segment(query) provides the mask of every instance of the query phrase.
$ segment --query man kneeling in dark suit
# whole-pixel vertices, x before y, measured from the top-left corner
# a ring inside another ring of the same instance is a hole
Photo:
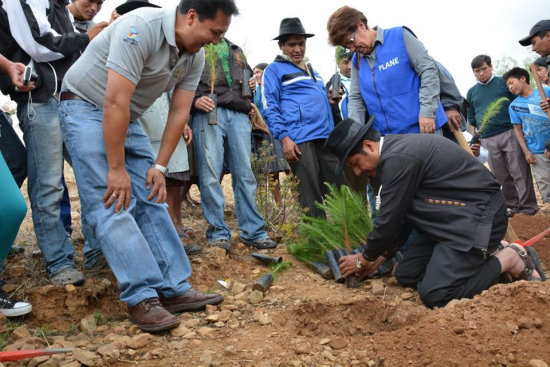
[[[349,118],[338,124],[329,137],[325,146],[336,154],[340,160],[337,170],[341,170],[344,164],[352,168],[356,176],[365,173],[372,177],[379,176],[382,186],[379,214],[361,254],[340,257],[340,267],[344,278],[355,273],[360,276],[370,274],[384,261],[392,256],[403,244],[414,227],[420,234],[418,241],[411,246],[397,267],[395,276],[403,286],[416,288],[422,301],[429,307],[443,306],[453,299],[470,298],[497,283],[504,272],[514,279],[545,280],[535,249],[515,244],[501,244],[507,225],[506,207],[498,181],[484,166],[454,143],[439,136],[419,134],[389,135],[381,137],[379,132],[372,128],[372,118],[367,124],[362,125]]]

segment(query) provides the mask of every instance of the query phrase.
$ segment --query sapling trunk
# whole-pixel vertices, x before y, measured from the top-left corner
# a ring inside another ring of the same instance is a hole
[[[251,256],[267,265],[270,265],[280,263],[282,262],[282,256],[276,257],[272,257],[258,253],[252,253]]]
[[[329,267],[331,269],[334,280],[338,283],[343,283],[346,281],[345,280],[341,273],[339,268],[339,264],[333,250],[329,250],[325,252],[325,256]]]
[[[334,101],[340,98],[341,81],[341,77],[339,73],[336,73],[332,76],[331,81],[331,88],[332,88],[331,93],[331,97]]]
[[[319,274],[325,279],[330,280],[328,279],[333,279],[332,271],[331,271],[330,267],[325,264],[321,262],[314,262],[311,264],[314,271]]]
[[[270,287],[273,281],[273,277],[271,273],[266,273],[253,285],[252,289],[255,290],[261,291],[263,294]]]
[[[209,94],[208,97],[212,100],[214,104],[214,108],[212,111],[208,112],[208,124],[211,125],[217,125],[217,95],[215,94]]]
[[[249,80],[251,77],[251,73],[249,69],[245,68],[244,70],[243,68],[242,88],[242,96],[248,98],[252,96],[251,89],[250,90]]]
[[[480,142],[480,137],[479,133],[476,132],[472,137],[471,141],[470,139],[470,144],[479,144]]]
[[[345,241],[346,245],[347,255],[351,255],[353,252],[350,239],[349,238],[347,224],[347,218],[348,217],[344,216],[343,223],[343,228]],[[359,278],[356,274],[352,274],[347,277],[346,278],[346,286],[349,288],[357,288],[360,286],[360,282]],[[344,203],[344,207],[346,205],[345,201]]]
[[[216,50],[214,44],[209,44],[204,46],[205,54],[205,62],[207,69],[208,67],[209,74],[210,94],[207,96],[214,102],[214,109],[208,113],[208,125],[217,125],[217,97],[214,93],[215,86],[218,75],[218,58]]]

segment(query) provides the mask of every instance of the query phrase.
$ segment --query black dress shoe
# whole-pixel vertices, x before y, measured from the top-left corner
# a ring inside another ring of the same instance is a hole
[[[216,305],[223,302],[223,295],[212,293],[212,294],[200,292],[192,288],[182,295],[171,297],[167,297],[160,295],[159,296],[160,301],[165,309],[173,313],[177,313],[187,311],[194,311],[203,309],[207,305]]]

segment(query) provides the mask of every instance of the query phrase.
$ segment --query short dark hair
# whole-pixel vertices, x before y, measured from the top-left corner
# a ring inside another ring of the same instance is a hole
[[[525,77],[525,80],[528,85],[530,82],[530,78],[529,73],[525,69],[518,67],[514,67],[505,73],[502,77],[506,84],[509,78],[514,78],[519,80],[522,78],[520,77]]]
[[[265,70],[265,68],[269,65],[266,63],[261,63],[257,64],[254,68],[255,69]]]
[[[234,0],[181,0],[178,7],[179,12],[183,14],[187,14],[189,10],[193,9],[197,12],[199,17],[199,21],[203,21],[206,19],[215,19],[218,9],[222,11],[225,15],[229,16],[238,15],[239,13]]]
[[[533,61],[533,63],[537,66],[541,66],[545,68],[548,68],[547,59],[547,57],[540,57]]]
[[[486,63],[488,66],[492,66],[491,59],[488,55],[479,55],[475,57],[474,57],[471,63],[471,68],[473,69],[481,67],[484,64],[482,63]]]
[[[304,36],[299,34],[285,34],[287,35],[283,35],[279,36],[278,41],[279,48],[280,47],[282,47],[288,40],[291,36],[300,36],[304,38],[304,41],[308,42],[307,41],[307,37]]]
[[[353,148],[350,152],[347,158],[351,157],[356,154],[364,154],[363,151],[363,140],[367,140],[375,142],[379,142],[381,137],[381,135],[379,131],[373,128],[370,128]]]

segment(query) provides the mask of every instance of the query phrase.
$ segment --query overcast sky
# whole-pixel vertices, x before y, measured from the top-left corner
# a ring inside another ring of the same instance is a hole
[[[241,15],[234,17],[226,37],[244,48],[251,67],[261,62],[271,62],[279,52],[277,42],[272,40],[278,33],[280,22],[284,17],[299,17],[308,33],[314,33],[315,37],[308,39],[306,53],[315,69],[327,80],[335,70],[334,49],[327,42],[326,20],[335,10],[344,5],[354,7],[365,13],[370,27],[377,25],[383,28],[405,25],[412,29],[431,55],[440,62],[450,71],[464,96],[475,81],[470,65],[472,58],[479,54],[488,54],[494,61],[506,55],[522,63],[524,59],[537,57],[529,47],[521,47],[517,41],[528,34],[530,29],[538,20],[550,18],[550,0],[464,0],[460,1],[428,0],[347,1],[283,0],[235,0]],[[108,20],[111,11],[126,0],[106,0],[96,20]],[[167,7],[177,5],[180,0],[150,0],[156,4]]]

